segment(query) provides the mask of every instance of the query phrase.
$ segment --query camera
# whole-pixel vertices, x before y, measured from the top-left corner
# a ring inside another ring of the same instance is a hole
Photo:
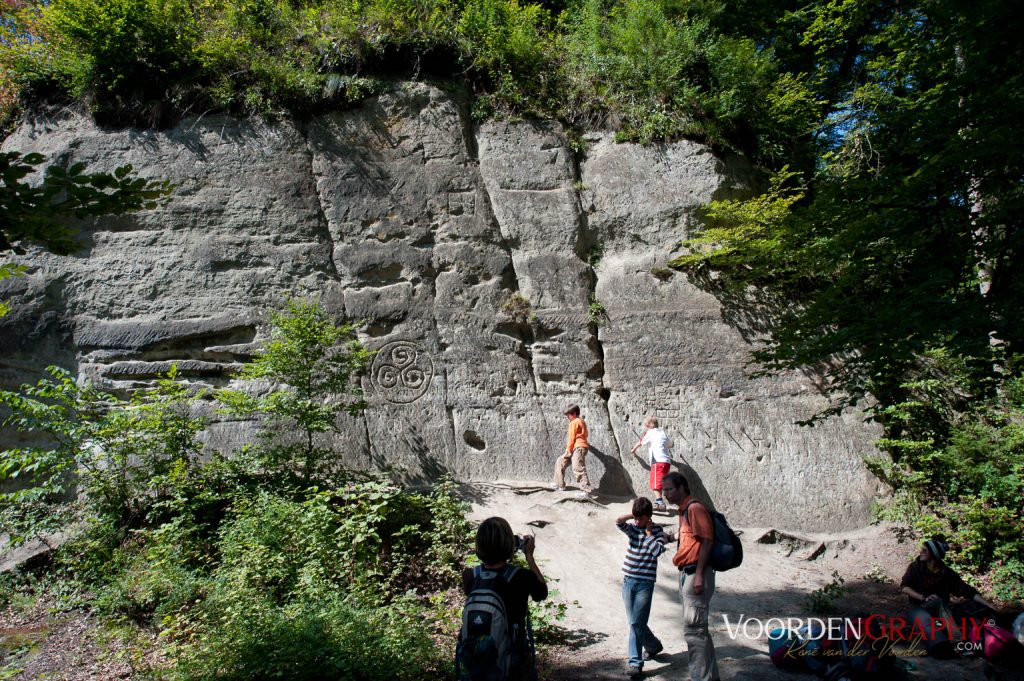
[[[524,550],[525,543],[525,538],[520,535],[514,535],[515,547],[515,551],[520,552]]]

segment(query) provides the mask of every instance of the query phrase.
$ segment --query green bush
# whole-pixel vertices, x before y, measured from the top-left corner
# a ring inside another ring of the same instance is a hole
[[[886,409],[887,417],[906,424],[906,432],[913,437],[887,439],[881,443],[893,453],[894,461],[874,459],[868,465],[895,489],[894,498],[882,512],[882,517],[910,524],[921,538],[944,535],[951,546],[949,561],[988,582],[997,596],[1008,601],[1024,596],[1019,584],[1024,583],[1024,461],[1024,405],[1020,389],[1023,380],[1020,376],[1006,381],[1005,390],[961,413],[948,435],[941,432],[934,424],[953,417],[953,406],[947,415],[928,415],[943,408],[941,379],[919,382],[909,387],[922,398]],[[966,387],[953,372],[946,383],[944,391],[956,393]]]
[[[771,52],[760,48],[751,38],[723,35],[698,8],[665,1],[621,0],[610,5],[599,0],[587,0],[574,5],[562,18],[558,49],[552,53],[559,64],[559,81],[563,91],[557,113],[572,123],[590,127],[600,123],[613,123],[620,141],[632,140],[650,143],[688,136],[764,158],[779,155],[795,135],[807,136],[811,130],[819,107],[803,80],[781,74]]]
[[[178,672],[182,678],[268,678],[422,679],[441,678],[448,669],[451,652],[448,646],[436,646],[432,637],[452,632],[454,612],[436,608],[426,594],[453,588],[471,536],[463,504],[454,497],[450,482],[442,484],[429,496],[409,494],[384,483],[369,482],[295,498],[264,491],[238,500],[224,521],[216,547],[217,565],[202,585],[203,600],[170,620],[168,636],[180,641]]]
[[[414,681],[447,678],[450,674],[451,652],[435,645],[429,629],[422,625],[422,605],[411,599],[400,599],[384,607],[363,607],[344,594],[332,591],[280,605],[259,591],[225,585],[205,605],[204,617],[193,631],[196,643],[183,649],[173,676],[182,679],[236,679],[273,678],[304,679],[341,679],[355,681]]]
[[[93,564],[100,569],[87,574],[82,570],[85,564],[80,554],[75,561],[77,569],[74,573],[78,580],[94,589],[96,596],[92,604],[101,612],[145,625],[158,626],[178,616],[201,599],[206,588],[206,566],[212,559],[197,541],[196,530],[180,517],[151,530],[140,531],[103,559],[98,556],[92,556]],[[80,547],[82,542],[77,542],[71,549]]]
[[[9,99],[21,85],[55,84],[77,97],[95,92],[94,105],[151,123],[163,107],[181,111],[213,107],[264,114],[305,113],[326,106],[343,106],[380,90],[381,78],[419,76],[422,69],[434,77],[464,79],[476,96],[471,109],[477,119],[491,115],[555,117],[578,128],[611,127],[624,139],[654,142],[688,135],[770,159],[782,155],[795,137],[808,138],[820,106],[802,75],[781,74],[772,51],[719,20],[718,11],[700,4],[631,0],[549,3],[514,0],[295,0],[212,0],[200,4],[177,0],[57,0],[51,5],[17,13],[19,29],[7,28],[8,41],[0,40],[0,69],[8,71],[19,86],[0,96]],[[31,19],[34,12],[45,17],[41,23]]]
[[[167,87],[190,74],[194,68],[193,51],[198,31],[196,14],[187,0],[57,0],[43,10],[57,61],[68,66],[67,78],[72,92],[78,96],[93,88],[110,95],[130,96],[141,89],[149,97],[161,97]]]
[[[550,20],[550,14],[538,4],[520,4],[518,0],[467,0],[458,23],[458,35],[473,66],[495,77],[514,70],[520,75],[529,75],[543,64],[545,57],[543,29]]]
[[[191,405],[197,397],[175,379],[175,369],[153,389],[140,391],[127,401],[87,386],[79,386],[68,372],[50,366],[51,379],[43,379],[36,384],[23,386],[20,392],[0,391],[0,403],[11,410],[3,425],[36,435],[46,445],[7,449],[0,453],[0,481],[16,479],[19,483],[12,491],[0,493],[0,515],[16,540],[58,528],[72,519],[89,520],[121,532],[143,525],[148,514],[174,485],[174,480],[198,462],[200,447],[197,436],[206,423],[191,413]]]
[[[338,412],[354,415],[365,409],[361,388],[351,377],[365,366],[372,355],[357,339],[354,324],[338,324],[318,302],[293,300],[271,315],[270,338],[261,352],[241,371],[241,378],[271,381],[275,387],[264,395],[254,395],[244,390],[224,389],[216,394],[230,414],[264,419],[260,443],[249,452],[260,471],[306,487],[315,484],[330,484],[346,474],[337,455],[323,440],[324,434],[339,432]]]
[[[203,397],[177,381],[175,373],[126,400],[77,384],[68,373],[53,369],[51,378],[17,392],[0,392],[0,401],[12,411],[4,424],[44,436],[47,446],[6,450],[0,457],[0,477],[25,481],[22,486],[0,495],[0,517],[17,539],[70,522],[71,540],[57,551],[50,575],[76,587],[79,602],[118,622],[157,628],[179,678],[259,678],[430,679],[447,673],[452,651],[434,638],[451,642],[457,613],[445,603],[444,594],[455,588],[473,534],[451,480],[441,480],[429,494],[414,494],[361,473],[324,472],[335,452],[309,448],[315,435],[333,427],[336,410],[361,410],[359,400],[340,399],[351,392],[350,373],[368,357],[348,328],[335,325],[317,305],[294,303],[273,318],[272,338],[247,375],[288,382],[266,396],[268,437],[279,445],[273,458],[261,446],[246,446],[229,457],[202,451],[198,434],[206,423],[194,414],[195,401]],[[261,398],[237,393],[234,403],[261,406]],[[296,429],[303,435],[295,449],[279,431],[292,435]],[[310,451],[320,457],[310,469]]]
[[[385,482],[354,483],[340,490],[314,492],[295,500],[265,491],[237,500],[222,529],[218,552],[232,583],[243,583],[263,593],[282,598],[308,584],[329,585],[362,593],[364,597],[378,603],[410,589],[425,593],[453,585],[457,574],[455,569],[469,540],[469,527],[449,485],[443,485],[430,496],[411,495]]]

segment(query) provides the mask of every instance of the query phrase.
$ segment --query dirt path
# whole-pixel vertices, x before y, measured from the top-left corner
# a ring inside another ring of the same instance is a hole
[[[901,541],[889,528],[873,526],[841,535],[768,535],[776,543],[757,543],[770,528],[741,528],[745,554],[741,567],[718,575],[717,591],[712,604],[712,630],[723,680],[775,681],[814,677],[777,671],[767,656],[767,635],[758,636],[757,625],[748,628],[750,636],[729,637],[725,616],[733,628],[739,618],[806,617],[812,614],[806,605],[807,595],[832,581],[834,569],[846,582],[848,593],[839,601],[839,612],[898,614],[906,607],[896,583],[915,551],[915,545]],[[517,533],[534,532],[537,538],[537,559],[558,599],[571,603],[564,626],[571,632],[571,642],[551,654],[542,672],[545,678],[594,681],[625,678],[627,623],[621,599],[621,566],[627,539],[614,527],[614,518],[631,510],[629,499],[599,499],[595,502],[575,501],[571,492],[553,492],[539,486],[497,482],[464,486],[464,492],[473,504],[472,517],[477,521],[495,514],[507,518]],[[686,679],[686,647],[682,637],[681,611],[676,588],[677,573],[666,554],[661,558],[650,627],[663,642],[667,654],[645,664],[645,678]],[[940,661],[916,658],[910,679],[993,679],[984,660]],[[674,528],[679,520],[674,512],[656,516],[656,521]]]

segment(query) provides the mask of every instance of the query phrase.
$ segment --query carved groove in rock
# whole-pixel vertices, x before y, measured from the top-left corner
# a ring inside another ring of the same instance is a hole
[[[422,346],[410,341],[392,341],[378,350],[370,370],[371,381],[377,391],[385,400],[397,404],[405,404],[410,403],[423,396],[429,387],[434,374],[434,362]]]

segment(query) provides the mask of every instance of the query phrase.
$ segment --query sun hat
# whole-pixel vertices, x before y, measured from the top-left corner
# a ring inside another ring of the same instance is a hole
[[[942,561],[948,550],[948,544],[940,539],[932,539],[925,542],[924,545],[932,556],[938,561]]]

